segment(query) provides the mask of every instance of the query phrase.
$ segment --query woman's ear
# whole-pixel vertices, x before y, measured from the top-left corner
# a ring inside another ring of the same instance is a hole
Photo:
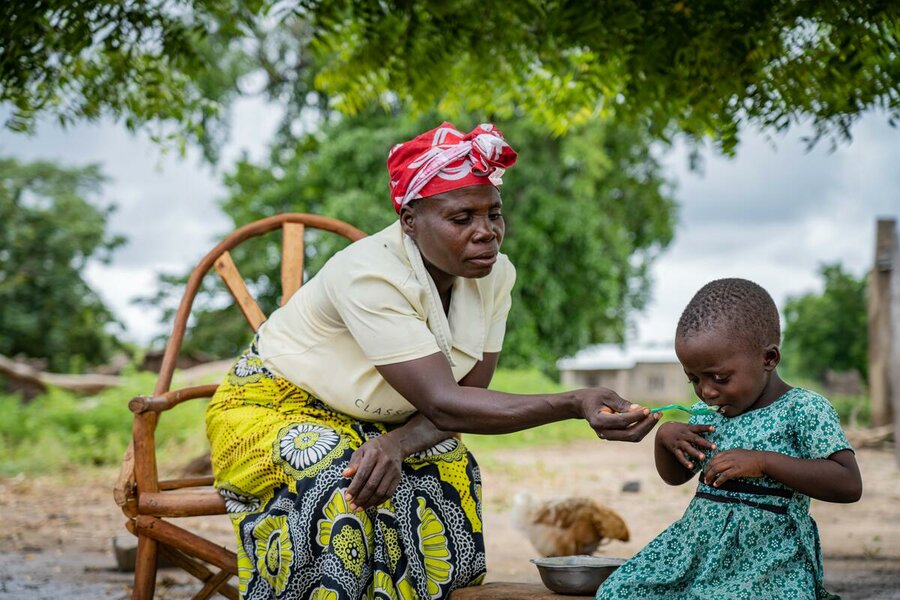
[[[772,344],[764,348],[764,368],[768,371],[774,370],[780,362],[781,358],[780,349],[777,344]]]
[[[402,230],[405,234],[415,240],[415,209],[408,204],[401,207],[399,217]]]

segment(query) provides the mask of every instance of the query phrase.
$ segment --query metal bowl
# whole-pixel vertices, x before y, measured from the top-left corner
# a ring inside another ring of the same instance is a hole
[[[567,595],[594,595],[601,583],[605,581],[614,570],[624,563],[625,559],[592,556],[586,555],[578,555],[531,559],[537,567],[544,586],[557,593]]]

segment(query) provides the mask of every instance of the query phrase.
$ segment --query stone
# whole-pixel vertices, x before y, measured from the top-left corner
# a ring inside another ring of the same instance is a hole
[[[641,489],[641,485],[640,481],[636,480],[632,480],[624,483],[622,487],[622,492],[629,493],[638,493]]]

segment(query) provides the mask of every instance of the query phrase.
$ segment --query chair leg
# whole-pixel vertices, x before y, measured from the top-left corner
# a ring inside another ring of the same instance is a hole
[[[233,576],[226,571],[220,571],[205,582],[204,586],[197,594],[193,596],[192,600],[206,600],[217,593],[225,595],[224,590],[219,589]]]
[[[157,569],[158,542],[150,537],[139,535],[135,569],[134,586],[132,600],[152,600],[155,592],[156,575]]]
[[[240,600],[238,590],[226,582],[234,575],[226,570],[222,571],[217,575],[201,563],[188,556],[182,551],[162,543],[158,546],[160,557],[168,560],[174,565],[181,568],[204,583],[204,587],[192,600],[202,600],[217,592],[230,600]],[[207,589],[211,590],[208,594]]]

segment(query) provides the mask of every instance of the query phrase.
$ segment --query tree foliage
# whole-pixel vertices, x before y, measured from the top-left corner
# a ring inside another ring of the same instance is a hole
[[[241,51],[231,51],[248,35],[267,5],[266,1],[189,0],[122,2],[115,0],[46,0],[42,1],[6,0],[0,4],[0,101],[11,109],[4,126],[16,132],[32,132],[38,115],[50,116],[64,126],[83,119],[92,121],[104,115],[123,120],[130,130],[146,125],[158,140],[183,143],[191,137],[205,144],[212,157],[223,105],[237,93],[236,82],[245,71]]]
[[[477,0],[394,2],[311,0],[302,3],[314,20],[318,45],[332,56],[316,83],[334,97],[338,106],[351,112],[393,93],[421,110],[472,108],[508,117],[519,112],[553,126],[557,132],[600,115],[647,127],[661,136],[674,129],[698,138],[712,135],[727,152],[735,146],[740,121],[780,130],[808,117],[817,134],[848,134],[854,118],[870,107],[884,108],[894,120],[900,113],[900,1],[870,0],[856,2],[764,0],[750,2],[625,0],[594,0],[499,2]]]
[[[622,340],[630,312],[644,305],[648,286],[648,267],[659,251],[670,242],[673,231],[675,207],[646,137],[624,127],[595,123],[574,128],[566,137],[554,138],[536,126],[521,122],[498,123],[520,155],[519,164],[507,173],[502,191],[507,228],[503,249],[517,266],[518,276],[503,357],[504,366],[534,365],[550,369],[558,357],[575,351],[591,342]],[[313,212],[343,219],[372,234],[396,219],[389,200],[386,154],[389,147],[441,122],[436,116],[413,118],[401,113],[370,112],[328,124],[322,130],[273,147],[269,161],[262,165],[243,160],[226,179],[229,193],[222,206],[236,225],[283,212]],[[242,274],[260,296],[266,313],[279,305],[279,239],[244,245],[232,254]],[[240,327],[238,311],[214,308],[221,305],[213,293],[205,311],[201,309],[185,349],[232,354],[246,341],[245,336],[227,337]],[[306,262],[309,276],[344,243],[332,235],[309,239]],[[477,122],[472,116],[459,117],[457,125],[466,130]]]
[[[726,2],[715,0],[589,0],[504,2],[425,0],[411,2],[360,0],[251,0],[162,0],[155,2],[8,0],[0,5],[0,101],[15,108],[6,126],[28,131],[39,113],[50,114],[64,123],[108,113],[130,125],[175,123],[177,133],[199,138],[212,158],[221,135],[223,110],[236,95],[263,91],[290,109],[323,103],[318,89],[341,111],[357,114],[374,104],[404,103],[421,113],[473,111],[508,120],[522,115],[559,133],[598,117],[636,125],[663,139],[678,131],[695,138],[713,137],[725,151],[733,151],[741,122],[778,130],[808,119],[815,136],[848,136],[854,119],[870,108],[881,108],[893,122],[900,113],[900,0],[819,1],[765,0]],[[247,88],[248,73],[262,82]],[[323,68],[307,69],[313,61]]]
[[[56,371],[74,371],[83,366],[105,362],[118,344],[109,329],[117,324],[111,313],[82,277],[89,259],[108,260],[110,252],[124,240],[106,234],[106,222],[112,207],[99,208],[91,201],[100,191],[104,178],[98,167],[64,168],[48,162],[21,163],[11,159],[0,159],[0,275],[0,353],[8,356],[21,355],[48,359],[50,369]]]
[[[811,293],[791,298],[785,303],[784,310],[785,321],[784,352],[787,365],[800,375],[821,379],[827,370],[838,372],[856,370],[863,379],[867,379],[868,365],[867,284],[866,277],[857,278],[845,271],[840,263],[821,266],[820,273],[825,283],[822,294]]]

